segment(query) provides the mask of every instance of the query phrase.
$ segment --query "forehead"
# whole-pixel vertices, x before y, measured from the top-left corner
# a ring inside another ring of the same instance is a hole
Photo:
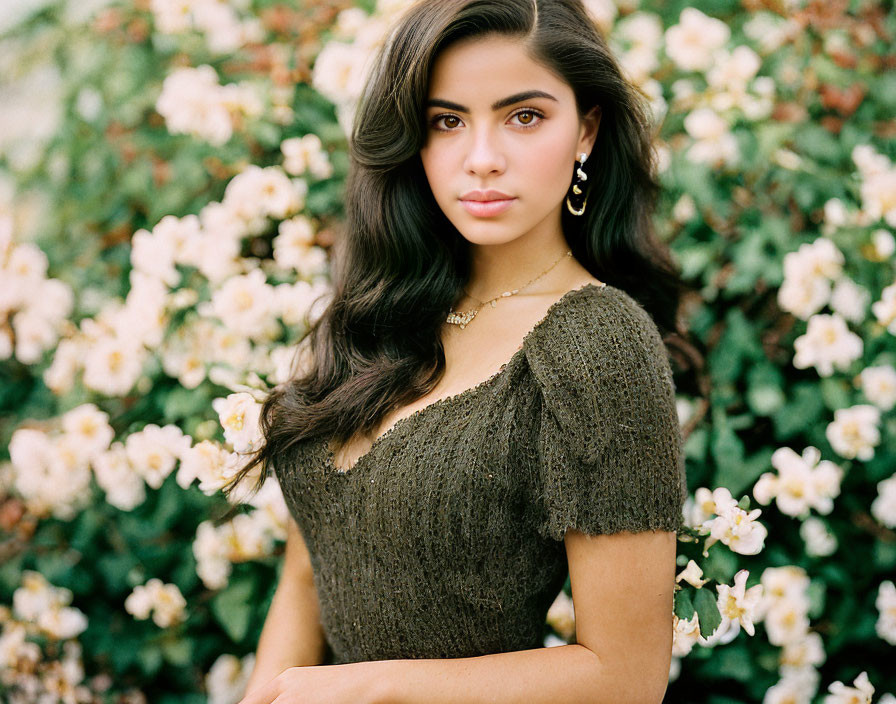
[[[455,43],[441,52],[434,63],[429,82],[428,97],[457,99],[464,98],[468,100],[467,104],[482,102],[527,89],[540,89],[555,95],[558,99],[572,97],[572,91],[566,84],[542,64],[535,61],[527,54],[521,40],[499,35],[491,35]]]

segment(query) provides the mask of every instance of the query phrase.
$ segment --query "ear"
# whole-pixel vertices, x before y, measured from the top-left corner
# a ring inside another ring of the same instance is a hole
[[[577,154],[584,152],[590,155],[596,139],[601,117],[601,110],[600,106],[596,105],[583,117],[578,146],[576,152]]]

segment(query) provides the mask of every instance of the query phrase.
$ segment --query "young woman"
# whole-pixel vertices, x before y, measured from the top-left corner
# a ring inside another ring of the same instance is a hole
[[[271,394],[262,411],[265,445],[244,472],[260,462],[273,467],[292,515],[282,573],[258,646],[256,667],[242,704],[398,702],[661,702],[667,684],[671,657],[676,540],[686,488],[672,372],[662,335],[673,332],[682,284],[649,223],[657,188],[646,107],[620,70],[579,0],[423,0],[407,9],[377,59],[350,135],[352,166],[346,194],[347,230],[334,255],[333,298],[308,335],[313,365]],[[569,577],[576,611],[575,643],[545,649],[546,612]]]

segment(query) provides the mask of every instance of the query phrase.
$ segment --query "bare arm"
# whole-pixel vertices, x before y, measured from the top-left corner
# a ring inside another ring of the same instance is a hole
[[[312,577],[313,573],[308,550],[301,533],[293,518],[289,516],[284,562],[279,582],[264,624],[257,649],[255,667],[247,685],[247,693],[269,681],[289,667],[320,665],[325,657],[325,636],[320,625],[318,600]]]

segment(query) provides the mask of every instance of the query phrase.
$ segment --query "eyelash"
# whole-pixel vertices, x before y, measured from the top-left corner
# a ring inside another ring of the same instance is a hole
[[[518,125],[524,129],[531,129],[537,127],[544,118],[544,114],[538,110],[530,108],[523,108],[514,113],[511,118],[521,114],[531,113],[539,118],[537,122],[527,125]],[[451,113],[444,113],[433,117],[430,121],[430,126],[438,131],[447,132],[456,131],[453,129],[447,129],[441,128],[434,126],[442,119],[448,117],[458,117]]]

